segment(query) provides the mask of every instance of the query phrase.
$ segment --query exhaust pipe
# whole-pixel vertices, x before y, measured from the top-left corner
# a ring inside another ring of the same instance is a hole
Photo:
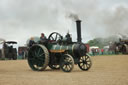
[[[82,41],[81,34],[81,20],[76,20],[76,24],[77,32],[77,42],[81,42]]]

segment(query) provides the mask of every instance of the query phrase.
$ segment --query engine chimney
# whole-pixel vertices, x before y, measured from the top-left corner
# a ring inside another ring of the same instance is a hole
[[[82,38],[81,37],[81,20],[76,20],[77,33],[77,42],[81,42]]]

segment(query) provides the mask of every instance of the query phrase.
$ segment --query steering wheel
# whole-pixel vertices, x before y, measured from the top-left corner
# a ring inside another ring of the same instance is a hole
[[[54,32],[50,34],[48,38],[49,41],[53,41],[57,42],[57,41],[62,39],[62,37],[59,33],[55,32]]]

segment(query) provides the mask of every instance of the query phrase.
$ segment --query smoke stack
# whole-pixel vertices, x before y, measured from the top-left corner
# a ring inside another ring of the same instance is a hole
[[[81,42],[82,38],[81,37],[81,20],[76,20],[76,24],[77,32],[77,42]]]

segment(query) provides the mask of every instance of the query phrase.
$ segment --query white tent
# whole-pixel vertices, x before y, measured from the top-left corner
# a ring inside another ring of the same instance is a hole
[[[91,46],[90,49],[98,49],[100,47],[96,46]]]
[[[89,52],[90,53],[92,53],[92,49],[99,49],[99,47],[97,46],[91,46]]]

